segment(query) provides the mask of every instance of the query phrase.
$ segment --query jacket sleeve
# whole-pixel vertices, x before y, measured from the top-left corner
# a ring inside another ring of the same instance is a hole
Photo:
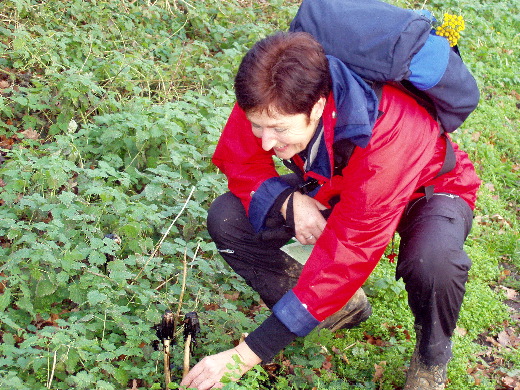
[[[274,313],[291,331],[299,336],[305,336],[321,321],[342,308],[368,277],[380,259],[394,232],[404,209],[416,189],[423,170],[434,156],[438,139],[438,124],[408,96],[395,91],[390,94],[385,94],[381,108],[386,113],[378,119],[371,141],[365,149],[357,148],[344,172],[340,195],[341,199],[334,209],[304,268],[296,286],[283,297],[273,308]]]
[[[242,109],[235,105],[225,126],[216,148],[212,161],[227,177],[229,190],[241,200],[252,224],[256,231],[260,231],[271,208],[279,196],[290,187],[285,181],[281,180],[274,166],[272,151],[263,151],[260,140],[252,132],[251,124]]]

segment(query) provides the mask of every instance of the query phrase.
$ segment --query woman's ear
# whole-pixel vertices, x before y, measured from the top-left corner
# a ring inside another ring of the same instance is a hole
[[[326,102],[326,98],[325,97],[321,97],[314,105],[311,111],[310,119],[313,121],[319,121],[323,113],[325,106]]]

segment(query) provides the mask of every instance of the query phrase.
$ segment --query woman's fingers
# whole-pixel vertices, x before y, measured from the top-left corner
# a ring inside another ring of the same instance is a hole
[[[326,225],[326,221],[320,211],[324,206],[309,196],[296,193],[295,192],[293,208],[294,206],[294,219],[296,238],[303,244],[314,244],[320,236]]]
[[[224,374],[226,366],[229,362],[228,359],[215,359],[218,355],[207,356],[194,366],[184,378],[180,384],[189,388],[194,388],[200,390],[206,390],[211,389],[214,385],[218,383]]]
[[[225,374],[232,371],[231,380],[237,380],[254,365],[259,363],[261,360],[257,355],[252,352],[244,341],[236,347],[218,354],[205,357],[191,369],[187,375],[183,379],[180,384],[189,388],[194,388],[198,390],[204,390],[222,388],[223,384],[220,381]],[[237,363],[236,355],[241,363]],[[228,364],[233,369],[228,368]]]

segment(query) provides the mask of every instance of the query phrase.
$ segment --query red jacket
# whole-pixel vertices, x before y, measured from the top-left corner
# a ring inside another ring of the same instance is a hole
[[[364,282],[377,264],[394,233],[404,209],[411,200],[422,195],[416,191],[423,186],[434,185],[435,191],[460,195],[473,209],[480,181],[467,155],[454,144],[457,164],[453,170],[436,178],[444,160],[447,139],[439,136],[438,124],[414,99],[396,88],[385,85],[379,108],[382,113],[375,123],[370,141],[364,149],[357,146],[341,176],[320,178],[325,182],[314,197],[325,205],[334,195],[340,195],[340,200],[336,205],[304,268],[297,284],[274,312],[294,333],[302,337],[321,321],[341,308]],[[278,175],[272,157],[273,153],[264,151],[260,140],[253,135],[250,124],[242,110],[235,106],[221,136],[213,160],[227,177],[230,191],[240,198],[249,213],[255,193],[263,183],[275,181]],[[334,97],[330,95],[322,117],[329,159],[333,158],[331,145],[338,115],[346,115],[337,111]],[[294,321],[312,322],[302,331]]]

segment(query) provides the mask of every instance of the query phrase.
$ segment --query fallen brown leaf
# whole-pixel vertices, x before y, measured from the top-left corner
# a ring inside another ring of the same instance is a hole
[[[332,368],[332,355],[328,355],[325,357],[325,361],[322,364],[322,369],[323,369],[330,372]]]
[[[515,290],[504,286],[500,286],[500,289],[504,291],[506,299],[513,300],[517,298],[518,292]]]
[[[515,390],[519,390],[520,388],[520,378],[516,377],[515,377],[506,376],[502,378],[502,383],[509,389]]]
[[[498,334],[497,339],[500,344],[506,347],[511,347],[515,348],[519,346],[520,344],[520,339],[515,333],[514,329],[510,327],[507,327],[502,331]]]
[[[457,326],[455,330],[456,333],[461,336],[466,336],[468,332],[467,329],[461,328]]]
[[[494,192],[495,191],[495,187],[493,183],[485,183],[485,188],[487,188],[490,192]]]
[[[385,342],[380,338],[375,337],[365,332],[364,331],[364,336],[368,343],[372,345],[381,346],[385,345]]]
[[[20,133],[26,138],[35,140],[39,138],[39,133],[38,133],[31,128],[29,128],[21,132]]]
[[[374,364],[375,371],[373,377],[373,382],[378,382],[382,380],[385,368],[387,363],[386,361],[383,361],[378,364]]]
[[[489,336],[488,335],[485,339],[487,342],[496,347],[501,347],[501,344],[499,343],[493,338]]]
[[[240,292],[236,291],[235,292],[229,293],[225,293],[224,296],[227,300],[232,301],[237,301],[240,295]]]

